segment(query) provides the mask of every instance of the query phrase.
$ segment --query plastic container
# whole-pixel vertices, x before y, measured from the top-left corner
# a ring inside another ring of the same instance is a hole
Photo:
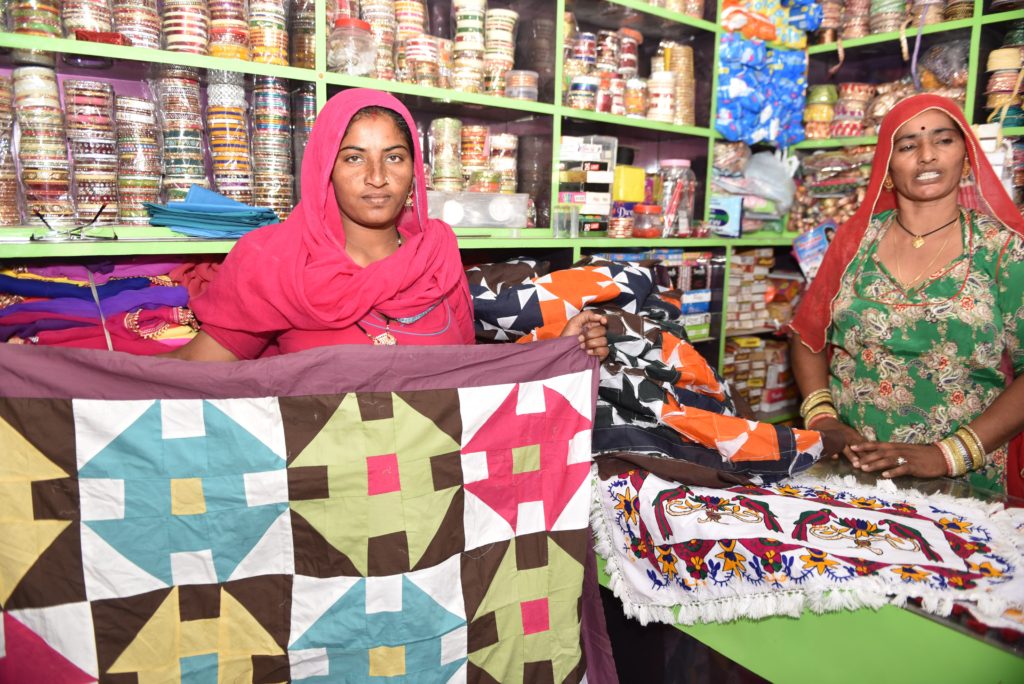
[[[346,17],[339,17],[335,22],[335,26],[328,39],[328,70],[338,73],[344,73],[354,76],[369,76],[373,74],[377,50],[370,24],[362,20]]]
[[[662,235],[666,237],[687,237],[691,235],[695,194],[696,178],[690,166],[690,161],[685,159],[667,159],[661,161],[659,173],[662,184],[662,198],[661,205],[664,228]]]
[[[663,228],[662,209],[659,205],[644,204],[636,204],[633,209],[633,217],[632,236],[638,238],[658,238],[663,236]]]
[[[428,191],[428,217],[440,219],[453,226],[512,228],[525,228],[527,224],[527,216],[529,196],[525,193],[511,194],[473,192],[448,192]]]

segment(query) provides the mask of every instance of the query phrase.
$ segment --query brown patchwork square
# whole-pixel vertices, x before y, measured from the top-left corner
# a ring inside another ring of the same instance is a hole
[[[328,466],[302,466],[287,469],[289,496],[290,501],[329,499]]]
[[[367,572],[368,576],[387,576],[411,571],[407,536],[404,530],[375,537],[369,538],[367,551],[369,563]]]
[[[516,564],[517,570],[522,571],[548,566],[548,539],[546,533],[539,532],[517,537],[515,542]]]
[[[430,458],[430,464],[433,484],[435,492],[463,485],[460,451],[456,451],[451,453],[434,456]]]
[[[179,590],[179,610],[182,621],[188,621],[218,618],[220,614],[221,585],[208,584],[206,585],[180,585]]]
[[[73,478],[62,478],[53,480],[35,481],[31,483],[33,512],[35,520],[75,520],[80,518],[79,493],[78,480]]]
[[[472,653],[495,644],[499,641],[499,637],[495,613],[490,612],[469,623],[468,627],[467,644],[468,653]]]

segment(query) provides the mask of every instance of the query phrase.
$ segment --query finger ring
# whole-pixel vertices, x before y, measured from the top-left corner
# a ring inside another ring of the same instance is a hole
[[[901,466],[906,465],[907,461],[904,457],[900,456],[896,458],[896,462],[897,466]]]

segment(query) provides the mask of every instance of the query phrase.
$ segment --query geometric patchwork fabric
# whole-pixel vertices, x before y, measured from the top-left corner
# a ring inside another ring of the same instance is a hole
[[[301,499],[291,501],[292,510],[304,519],[332,548],[349,559],[360,575],[393,575],[419,566],[452,506],[462,501],[456,497],[461,482],[456,473],[446,475],[458,462],[459,442],[425,415],[411,406],[402,396],[382,393],[369,396],[347,394],[319,432],[288,466],[290,479],[305,484]],[[452,541],[439,551],[445,556],[462,551],[462,537],[450,529],[438,542]],[[440,399],[442,414],[458,412],[457,395],[451,394]]]
[[[151,359],[119,359],[129,384],[112,375],[101,393],[75,379],[106,377],[107,356],[59,349],[41,367],[74,389],[39,399],[3,395],[23,381],[0,353],[0,681],[209,682],[583,681],[586,677],[580,626],[583,567],[589,540],[590,452],[595,367],[573,345],[555,344],[534,349],[402,349],[410,361],[390,379],[362,381],[356,390],[327,391],[315,380],[323,369],[372,366],[365,350],[325,349],[332,362],[321,366],[303,354],[257,362],[187,367],[200,380]],[[478,367],[494,369],[502,380],[481,386]],[[532,360],[522,366],[502,353]]]
[[[248,575],[249,571],[235,572],[287,509],[287,490],[281,420],[274,403],[262,399],[219,402],[196,400],[167,400],[148,402],[79,402],[75,408],[78,431],[79,488],[81,496],[84,556],[101,564],[86,566],[87,587],[90,598],[122,596],[100,570],[115,562],[133,577],[132,587],[140,585],[207,584]],[[97,415],[118,414],[125,418],[117,433],[97,434],[91,430]]]

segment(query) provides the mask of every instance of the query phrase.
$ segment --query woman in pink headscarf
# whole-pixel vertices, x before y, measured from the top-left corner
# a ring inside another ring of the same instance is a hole
[[[1021,482],[1020,436],[1007,452],[1007,443],[1024,429],[1024,242],[1024,221],[984,156],[960,109],[951,100],[933,95],[918,95],[902,101],[883,120],[865,203],[838,232],[791,325],[794,373],[805,400],[801,411],[809,428],[843,434],[848,447],[845,453],[856,468],[888,477],[970,476],[973,484],[1017,493]]]
[[[428,218],[421,148],[412,132],[416,127],[407,109],[392,95],[365,89],[351,89],[332,97],[317,117],[303,160],[302,199],[286,222],[259,229],[239,241],[206,291],[191,302],[203,329],[195,339],[172,355],[182,359],[227,361],[254,358],[336,344],[472,344],[474,339],[472,306],[455,235],[446,223]],[[592,312],[583,312],[568,322],[562,335],[577,335],[585,351],[602,357],[608,354],[603,320]]]

